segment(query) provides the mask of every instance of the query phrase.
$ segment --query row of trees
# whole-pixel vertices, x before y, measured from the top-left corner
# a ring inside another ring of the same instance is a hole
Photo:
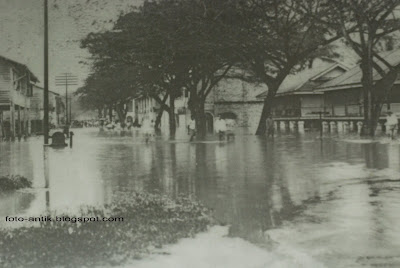
[[[88,49],[93,57],[93,74],[88,77],[85,85],[78,92],[83,100],[95,107],[106,106],[115,107],[121,120],[127,114],[122,108],[126,102],[137,96],[148,96],[153,98],[159,103],[161,108],[157,118],[157,126],[164,111],[169,114],[170,135],[175,135],[174,101],[185,90],[190,92],[189,108],[196,121],[196,127],[200,138],[204,136],[206,131],[204,105],[207,97],[222,79],[241,79],[248,82],[265,84],[269,89],[260,118],[257,134],[265,134],[265,119],[269,114],[276,94],[280,86],[287,76],[305,68],[310,61],[320,55],[335,57],[331,44],[342,38],[360,57],[363,76],[365,123],[365,134],[373,134],[382,104],[385,100],[397,76],[399,66],[392,66],[379,55],[380,42],[390,42],[393,34],[399,30],[398,8],[400,0],[157,0],[145,2],[139,7],[125,14],[121,14],[116,22],[112,31],[89,34],[82,42],[82,47]],[[376,72],[381,76],[381,80],[376,84],[373,78]]]

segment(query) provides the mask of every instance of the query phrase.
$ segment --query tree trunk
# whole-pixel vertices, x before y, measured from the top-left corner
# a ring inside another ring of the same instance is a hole
[[[116,110],[118,117],[119,120],[121,124],[125,123],[126,115],[125,109],[124,108],[124,104],[117,104],[116,106]]]
[[[113,113],[112,109],[112,105],[110,105],[109,108],[109,120],[112,121]]]
[[[161,120],[164,110],[161,106],[160,110],[159,110],[155,120],[155,131],[159,132],[160,130]]]
[[[365,56],[366,58],[362,60],[361,64],[362,74],[363,74],[362,79],[363,92],[364,106],[364,123],[363,128],[361,132],[361,135],[373,137],[375,135],[374,120],[374,105],[373,100],[375,99],[374,96],[373,71],[372,52]]]
[[[271,114],[271,111],[273,103],[275,96],[280,84],[278,85],[268,85],[268,92],[267,96],[264,100],[263,108],[258,127],[256,131],[256,135],[265,135],[266,129],[266,121],[267,117]]]
[[[162,116],[164,111],[168,111],[169,109],[169,107],[165,104],[168,98],[169,94],[170,93],[165,94],[162,100],[156,93],[150,96],[160,105],[160,110],[157,115],[155,121],[155,126],[154,124],[155,130],[155,131],[159,133],[160,132],[160,128]]]
[[[196,135],[197,139],[204,139],[206,135],[207,130],[206,127],[206,119],[204,105],[204,101],[200,101],[194,105],[195,107],[195,115],[196,131]]]
[[[197,88],[195,87],[190,90],[190,97],[188,105],[191,112],[194,117],[195,121],[196,129],[196,138],[201,140],[205,138],[206,134],[206,127],[205,106],[205,98],[198,97]]]
[[[176,128],[175,111],[175,99],[173,96],[173,94],[171,94],[169,98],[169,123],[170,137],[174,137],[176,133]]]

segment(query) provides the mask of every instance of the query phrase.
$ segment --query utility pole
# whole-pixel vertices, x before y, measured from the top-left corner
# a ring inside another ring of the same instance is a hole
[[[49,135],[49,85],[48,81],[49,73],[49,55],[48,51],[49,51],[48,47],[49,43],[48,38],[48,0],[44,0],[44,77],[43,104],[44,116],[43,120],[44,140],[44,151],[43,149],[44,165],[45,188],[49,188],[49,162],[48,155]],[[49,195],[48,190],[46,193],[46,200]]]
[[[71,123],[72,121],[72,97],[70,97],[69,100],[69,119]]]
[[[44,0],[44,92],[43,96],[44,122],[44,143],[46,146],[49,142],[49,91],[48,78],[49,74],[48,63],[48,1]]]
[[[70,122],[71,111],[67,111],[71,109],[71,106],[68,105],[68,86],[78,85],[78,78],[70,73],[64,73],[56,77],[56,86],[65,86],[65,90],[66,108],[65,114],[66,118],[66,124],[67,126]]]

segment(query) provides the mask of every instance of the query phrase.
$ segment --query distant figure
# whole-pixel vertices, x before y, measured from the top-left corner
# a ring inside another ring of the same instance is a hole
[[[232,140],[230,139],[234,140],[235,136],[234,129],[236,125],[236,121],[233,119],[225,119],[227,128],[226,135],[227,141]]]
[[[129,131],[133,126],[133,118],[130,116],[128,116],[126,120],[126,127]]]
[[[135,120],[132,125],[134,127],[140,128],[141,126],[139,123],[138,118],[135,118]]]
[[[219,140],[223,140],[225,136],[227,129],[227,125],[225,120],[220,116],[219,116],[215,123],[215,130],[219,137]]]
[[[116,119],[115,123],[115,127],[114,125],[115,130],[120,131],[122,128],[121,124],[118,119],[117,121]]]
[[[63,133],[68,139],[69,137],[69,132],[70,126],[67,124],[66,124],[63,129]]]
[[[127,129],[130,130],[131,130],[131,129],[133,126],[133,122],[131,121],[127,121],[126,126]]]
[[[266,121],[266,127],[267,137],[271,136],[273,139],[274,135],[274,120],[273,120],[271,115],[269,115]]]
[[[397,116],[390,111],[387,112],[386,122],[386,126],[388,131],[389,131],[391,138],[392,139],[394,139],[394,133],[397,128],[398,123],[398,119]]]
[[[191,116],[191,118],[188,125],[188,133],[190,136],[190,141],[194,141],[193,140],[196,135],[196,126],[194,118],[194,116]]]
[[[115,123],[113,119],[112,121],[107,124],[106,127],[107,129],[111,130],[115,128]]]
[[[11,125],[9,121],[4,121],[3,123],[4,135],[4,139],[7,140],[11,139],[12,134],[11,131]]]
[[[151,136],[153,136],[154,132],[154,120],[151,120],[147,118],[143,118],[142,125],[142,127],[141,128],[145,137],[145,142],[148,143]]]

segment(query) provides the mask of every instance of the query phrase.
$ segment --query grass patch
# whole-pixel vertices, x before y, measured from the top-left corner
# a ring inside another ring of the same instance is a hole
[[[107,267],[124,263],[129,260],[141,257],[152,252],[166,244],[176,243],[178,239],[192,236],[198,232],[205,231],[211,222],[208,210],[200,204],[188,198],[182,197],[173,200],[157,195],[136,193],[132,194],[121,194],[115,202],[103,208],[88,207],[81,210],[78,217],[113,217],[117,218],[122,217],[124,221],[104,222],[91,222],[83,223],[78,221],[75,223],[58,221],[42,222],[36,226],[24,227],[16,229],[0,230],[0,267],[39,267],[43,268],[52,267],[90,267],[103,266]],[[56,216],[53,212],[52,219]],[[60,217],[68,215],[56,215]]]
[[[26,178],[22,176],[16,175],[9,175],[7,176],[0,176],[0,191],[9,191],[16,190],[24,188],[31,188],[33,183]]]

